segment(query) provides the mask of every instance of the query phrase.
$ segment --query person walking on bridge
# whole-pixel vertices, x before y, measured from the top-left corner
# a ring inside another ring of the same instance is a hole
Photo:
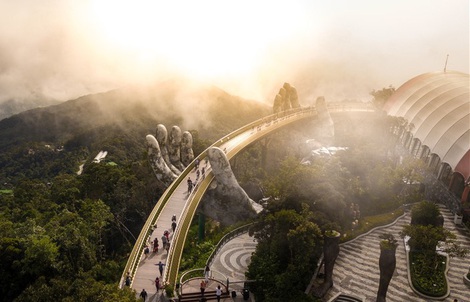
[[[160,277],[162,277],[163,273],[163,266],[166,264],[163,264],[160,260],[158,264],[157,263],[160,274]]]
[[[145,302],[148,295],[146,291],[144,290],[146,289],[142,289],[141,294],[140,292],[140,296],[143,300]]]
[[[168,240],[166,236],[164,234],[161,238],[162,242],[162,248],[165,249],[166,249],[166,247]]]
[[[159,242],[158,243],[158,239],[156,236],[153,242],[153,252],[156,253],[158,252]]]
[[[160,289],[160,281],[159,277],[156,277],[155,281],[156,293],[158,293]]]
[[[187,181],[188,189],[188,194],[190,194],[192,190],[193,184],[193,183],[190,177],[189,176]]]

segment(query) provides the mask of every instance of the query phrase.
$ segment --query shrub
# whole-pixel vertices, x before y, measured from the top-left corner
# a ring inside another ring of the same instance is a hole
[[[409,252],[410,266],[410,271],[412,283],[416,290],[426,295],[434,297],[439,297],[444,296],[447,292],[447,282],[445,274],[447,260],[446,256],[438,255],[438,260],[435,264],[431,259],[435,256],[424,252]]]

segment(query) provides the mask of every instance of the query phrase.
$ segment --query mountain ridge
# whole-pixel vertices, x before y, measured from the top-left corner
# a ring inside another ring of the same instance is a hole
[[[117,89],[99,93],[86,95],[54,105],[32,109],[11,116],[0,121],[0,150],[19,143],[29,141],[42,141],[54,143],[65,143],[78,134],[102,128],[111,127],[132,128],[153,133],[157,123],[163,123],[167,126],[178,125],[184,130],[191,129],[196,129],[204,136],[210,139],[217,139],[219,135],[224,135],[242,125],[269,113],[270,107],[264,104],[234,96],[214,86],[201,86],[195,87],[179,86],[177,82],[149,87],[145,87]]]

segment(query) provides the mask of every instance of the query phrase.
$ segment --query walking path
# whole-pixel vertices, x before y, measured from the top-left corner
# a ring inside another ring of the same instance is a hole
[[[379,269],[378,262],[380,254],[379,241],[379,235],[385,233],[392,233],[396,238],[400,238],[399,233],[405,225],[410,222],[410,214],[408,213],[393,225],[375,230],[367,235],[350,242],[341,245],[340,253],[336,261],[333,275],[334,285],[323,300],[327,301],[339,293],[348,294],[359,297],[367,301],[375,301],[379,280]],[[256,241],[246,233],[244,233],[228,242],[223,246],[216,256],[210,268],[214,275],[222,275],[229,279],[230,292],[234,290],[238,295],[234,298],[220,299],[224,302],[239,302],[244,301],[242,295],[246,271],[251,260],[251,256],[257,245]],[[387,301],[395,302],[410,301],[424,302],[431,301],[420,297],[412,291],[408,282],[406,258],[403,241],[399,240],[399,246],[396,253],[397,264],[395,273],[390,283],[387,295]],[[443,301],[469,301],[469,290],[462,280],[463,275],[468,272],[470,264],[470,257],[464,259],[451,257],[449,266],[448,277],[451,290],[450,295]],[[143,259],[141,263],[151,263],[150,275],[147,280],[139,280],[147,284],[145,288],[149,294],[148,301],[155,302],[160,301],[154,287],[154,279],[159,274],[157,265],[158,261],[164,262],[166,258],[166,251],[160,251],[156,254],[150,254],[147,259]],[[445,208],[441,208],[441,212],[444,217],[444,227],[457,235],[457,239],[462,246],[470,249],[470,236],[459,232],[453,221],[453,214]],[[199,292],[199,280],[194,280],[183,285],[185,293],[190,292]],[[218,282],[210,279],[207,290],[215,290]],[[158,234],[163,233],[163,228],[158,228]],[[171,230],[170,221],[166,229]],[[250,294],[250,301],[254,297]],[[224,286],[227,282],[221,282]]]
[[[254,238],[249,236],[247,232],[226,243],[219,252],[214,259],[211,269],[220,272],[228,278],[231,285],[237,290],[241,290],[244,284],[235,282],[245,280],[245,273],[251,261],[251,256],[255,251],[257,243]]]
[[[141,258],[137,272],[134,277],[131,287],[139,294],[143,288],[146,290],[150,297],[156,293],[155,280],[157,276],[160,277],[160,282],[163,286],[165,280],[160,274],[158,268],[159,260],[165,265],[165,270],[168,256],[168,252],[163,248],[162,239],[161,239],[165,231],[169,232],[170,245],[172,241],[174,233],[171,226],[173,214],[177,219],[177,226],[180,221],[181,214],[188,200],[188,187],[186,181],[183,181],[175,190],[172,196],[172,202],[168,202],[162,210],[156,221],[157,226],[148,237],[147,244],[149,246],[150,252],[147,256],[141,251]],[[159,242],[159,248],[157,253],[153,253],[153,241],[156,237]],[[196,179],[196,171],[194,168],[187,176],[194,180]],[[206,174],[210,173],[210,165],[206,166],[203,162],[200,167],[206,167]]]
[[[123,286],[127,273],[132,279],[130,286],[139,293],[144,288],[150,293],[155,290],[154,278],[159,274],[155,264],[161,261],[166,264],[162,281],[172,284],[176,284],[176,277],[180,259],[189,222],[188,218],[193,217],[201,197],[213,176],[210,169],[206,169],[206,179],[188,199],[186,179],[190,176],[192,180],[197,179],[194,168],[187,176],[185,170],[177,181],[173,182],[158,202],[145,224],[130,255],[122,276],[120,286]],[[284,112],[266,117],[238,129],[214,144],[226,152],[229,159],[255,141],[283,127],[306,118],[314,117],[318,114],[314,107],[292,109]],[[157,254],[144,255],[142,248],[143,242],[149,239],[148,244],[155,238],[159,239],[162,248],[161,239],[163,231],[171,229],[171,216],[176,213],[178,225],[174,234],[170,232],[171,246],[169,250],[170,255],[165,251],[160,250]],[[369,105],[362,103],[340,104],[328,106],[330,112],[358,111],[363,112],[374,111]],[[150,225],[156,220],[158,226],[148,238]],[[198,158],[203,162],[205,158]],[[194,194],[199,197],[193,199]]]
[[[383,233],[391,233],[398,239],[403,226],[410,223],[410,214],[408,213],[393,225],[376,230],[365,236],[341,245],[339,255],[336,261],[333,273],[333,280],[334,284],[323,301],[327,301],[339,293],[347,294],[363,298],[366,301],[375,301],[378,288],[380,275],[378,262],[380,254],[379,235]],[[396,269],[388,288],[387,297],[387,302],[420,301],[426,302],[431,300],[422,298],[413,292],[408,282],[407,267],[404,243],[400,238],[396,254]],[[448,277],[450,288],[450,295],[443,301],[470,301],[470,290],[463,282],[463,277],[468,271],[470,264],[470,257],[463,258],[450,258]],[[441,207],[441,213],[444,217],[444,227],[454,233],[462,247],[470,248],[470,235],[460,233],[453,221],[453,214],[445,208]]]
[[[212,276],[225,276],[229,281],[229,292],[235,291],[237,295],[235,298],[230,297],[230,298],[221,299],[222,302],[237,301],[254,301],[252,296],[250,293],[250,300],[243,300],[242,294],[242,290],[244,286],[245,274],[250,263],[252,253],[255,251],[257,244],[253,237],[249,237],[248,233],[245,233],[236,237],[226,243],[217,254],[210,267]],[[203,278],[199,279],[194,279],[182,285],[183,294],[184,293],[200,292],[199,284]],[[219,284],[223,287],[226,283],[226,280],[218,280],[221,282],[218,282],[210,278],[205,291],[213,291]]]

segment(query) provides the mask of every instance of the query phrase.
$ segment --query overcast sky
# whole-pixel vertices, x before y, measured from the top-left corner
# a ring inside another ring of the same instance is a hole
[[[390,1],[368,0],[291,1],[217,0],[210,1],[110,0],[0,0],[0,102],[9,99],[48,98],[67,100],[86,94],[100,92],[133,84],[151,84],[182,76],[215,85],[232,94],[262,101],[271,101],[285,81],[298,88],[300,99],[305,103],[323,95],[330,102],[349,99],[370,100],[369,91],[391,85],[397,88],[411,78],[423,73],[443,70],[448,55],[447,69],[469,73],[469,0],[398,0]]]

